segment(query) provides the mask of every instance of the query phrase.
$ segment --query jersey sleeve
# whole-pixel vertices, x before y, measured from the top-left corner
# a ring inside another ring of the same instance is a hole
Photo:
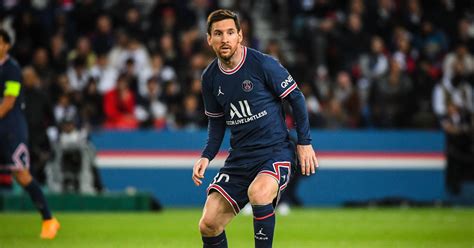
[[[275,95],[283,99],[294,90],[297,86],[296,82],[294,81],[292,77],[286,69],[275,59],[269,56],[265,56],[263,63],[262,62],[263,67],[264,75],[268,85]]]
[[[11,96],[18,97],[20,93],[21,89],[21,73],[19,69],[14,67],[10,67],[12,68],[6,73],[5,81],[5,85],[4,89],[3,96]]]
[[[205,110],[205,114],[209,117],[217,118],[218,117],[222,117],[224,116],[224,112],[222,107],[217,101],[217,100],[213,94],[212,88],[210,87],[210,83],[203,75],[202,80],[202,93]]]

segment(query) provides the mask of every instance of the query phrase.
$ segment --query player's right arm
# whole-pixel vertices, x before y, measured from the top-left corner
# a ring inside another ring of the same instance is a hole
[[[197,187],[202,184],[202,180],[204,176],[205,171],[208,166],[210,161],[215,157],[218,152],[224,136],[225,132],[225,122],[224,117],[209,117],[208,133],[208,137],[205,149],[202,153],[201,157],[194,165],[193,170],[193,174],[192,178]]]
[[[211,81],[206,80],[205,74],[204,72],[202,80],[202,92],[204,103],[205,113],[208,117],[208,137],[207,141],[206,146],[201,155],[201,157],[194,165],[192,178],[194,182],[197,186],[201,186],[203,177],[208,166],[210,161],[215,157],[218,152],[222,142],[225,132],[225,122],[224,113],[222,107],[217,100],[213,94],[212,87],[209,87],[209,82]]]

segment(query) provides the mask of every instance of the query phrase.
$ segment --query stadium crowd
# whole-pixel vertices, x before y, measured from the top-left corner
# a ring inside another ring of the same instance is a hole
[[[206,128],[207,121],[203,113],[200,79],[201,73],[213,58],[206,41],[206,16],[217,8],[232,8],[240,14],[246,45],[268,53],[278,58],[298,82],[306,97],[312,127],[333,129],[338,128],[447,128],[468,125],[474,109],[472,96],[474,64],[474,4],[469,1],[441,0],[432,1],[410,0],[343,0],[339,1],[321,0],[272,0],[262,4],[256,1],[170,0],[101,1],[95,0],[39,0],[31,1],[8,0],[0,2],[0,27],[9,31],[14,37],[13,55],[23,68],[26,99],[29,120],[38,131],[49,125],[57,125],[64,129],[75,127],[125,129],[143,128],[166,129],[185,129]],[[284,34],[282,39],[275,38],[264,40],[255,27],[256,21],[269,23],[270,34]],[[262,10],[262,6],[267,9],[260,14],[255,9]]]

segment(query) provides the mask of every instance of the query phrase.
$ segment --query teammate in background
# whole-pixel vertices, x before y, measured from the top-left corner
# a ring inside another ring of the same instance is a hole
[[[0,29],[0,168],[7,167],[17,181],[28,193],[34,204],[42,215],[43,222],[40,237],[44,239],[53,239],[60,227],[59,222],[52,216],[42,191],[38,183],[34,180],[29,171],[29,152],[27,147],[28,139],[26,118],[23,113],[24,104],[21,86],[21,71],[19,66],[13,58],[9,57],[8,52],[11,47],[11,42],[10,37],[6,31]]]
[[[308,118],[304,97],[287,70],[281,66],[279,62],[267,55],[241,45],[243,37],[238,16],[230,10],[216,10],[208,16],[207,42],[218,57],[204,71],[202,77],[202,91],[205,107],[205,113],[209,118],[207,144],[200,158],[194,165],[192,179],[197,186],[201,185],[206,169],[219,150],[227,126],[231,131],[231,150],[226,162],[207,189],[208,196],[199,225],[204,247],[228,247],[224,228],[248,201],[252,205],[254,220],[254,231],[255,247],[271,247],[275,225],[275,208],[281,192],[288,184],[291,174],[291,165],[295,166],[295,146],[289,141],[289,134],[285,123],[282,100],[288,100],[293,109],[298,133],[297,155],[300,161],[302,174],[307,175],[314,173],[318,164],[311,143]]]

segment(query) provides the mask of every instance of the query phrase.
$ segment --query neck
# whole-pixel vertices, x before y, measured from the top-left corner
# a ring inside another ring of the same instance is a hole
[[[8,54],[0,54],[0,64],[3,64],[8,58]]]
[[[243,46],[241,45],[239,45],[235,52],[233,56],[227,60],[224,60],[220,58],[219,59],[223,68],[226,69],[232,69],[236,67],[238,65],[242,58],[243,54]]]

